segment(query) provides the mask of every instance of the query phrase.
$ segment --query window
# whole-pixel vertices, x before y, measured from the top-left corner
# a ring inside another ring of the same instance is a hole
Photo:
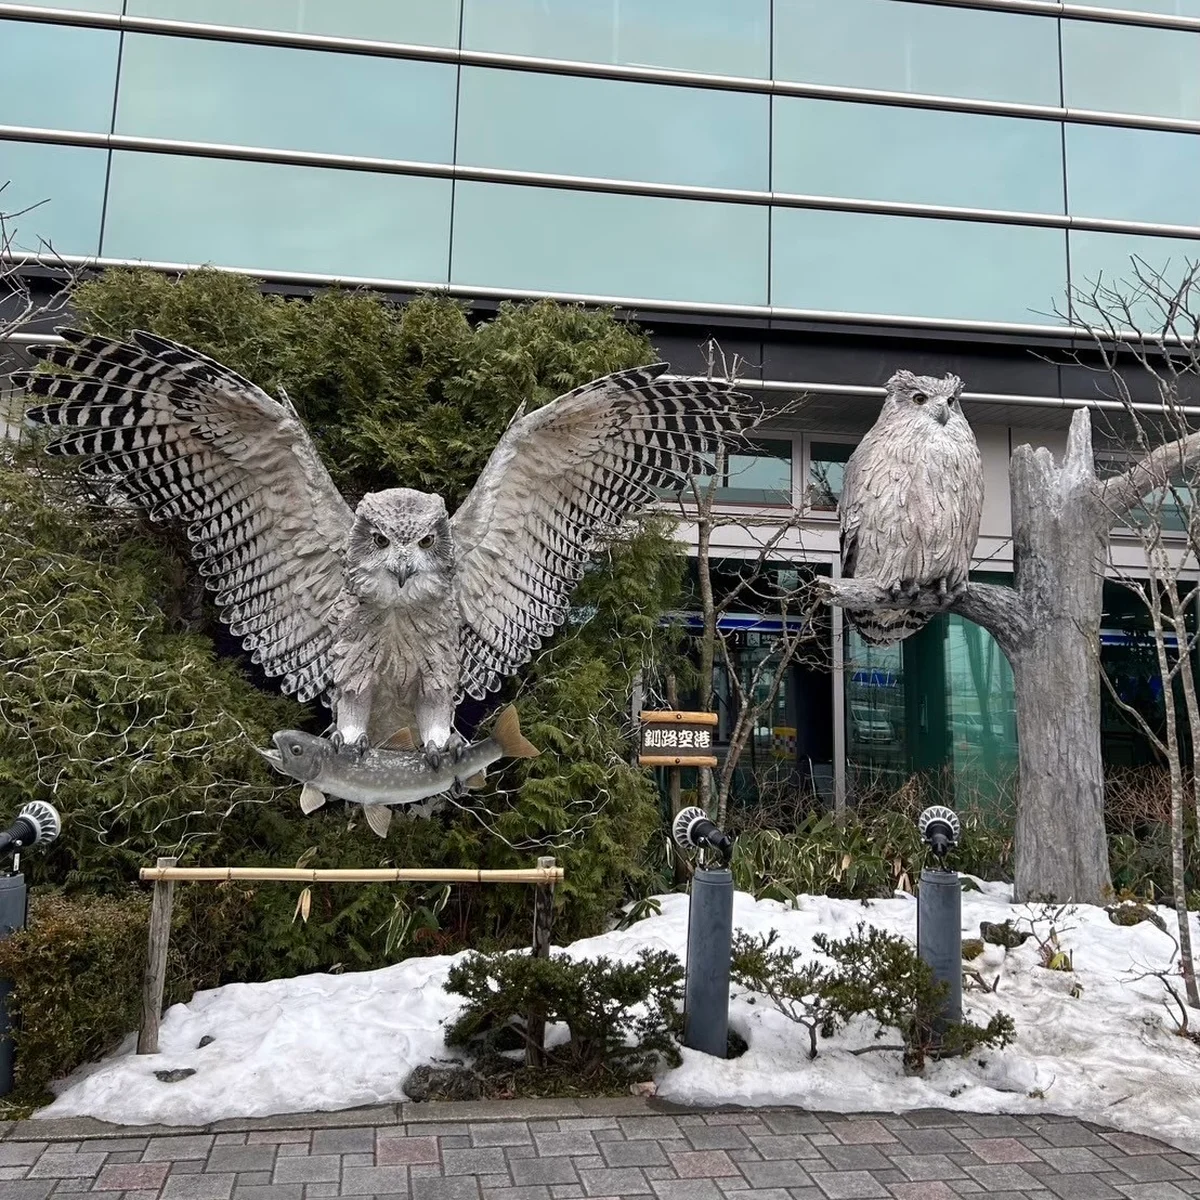
[[[891,0],[776,0],[774,12],[775,78],[813,83],[983,99],[1059,105],[1060,98],[1057,22],[1041,16]]]
[[[559,59],[663,67],[689,71],[761,78],[769,77],[770,0],[578,0],[464,0],[462,47]]]
[[[956,614],[949,614],[945,641],[946,701],[956,806],[965,809],[1012,799],[1015,790],[1018,762],[1015,686],[1011,666],[990,634]]]
[[[459,0],[265,0],[128,0],[126,14],[193,22],[350,37],[360,39],[450,47],[458,45]]]
[[[1051,306],[1066,304],[1066,238],[1063,230],[961,221],[778,208],[773,211],[771,293],[773,305],[837,312],[872,312],[895,315],[1046,324],[1058,323]]]
[[[806,496],[806,505],[819,512],[836,512],[841,495],[845,466],[855,448],[854,443],[810,441],[808,448],[808,486]]]
[[[1200,0],[1088,0],[1089,7],[1141,11],[1171,16],[1200,17]]]
[[[776,191],[960,206],[1060,213],[1064,211],[1061,128],[1054,122],[776,96],[773,117],[773,184]]]
[[[0,44],[4,49],[3,68],[0,72],[0,122],[11,125],[105,133],[110,132],[119,40],[117,31],[69,27],[18,21],[0,21]]]
[[[0,141],[0,183],[9,183],[0,194],[0,212],[15,213],[28,210],[6,225],[16,249],[37,252],[46,244],[59,254],[96,255],[99,247],[101,213],[103,205],[107,150]]]
[[[456,67],[445,64],[130,33],[124,37],[116,132],[144,136],[448,163],[452,161]]]
[[[459,284],[594,295],[755,305],[766,303],[767,209],[754,206],[458,181],[456,185],[452,281]]]
[[[867,789],[909,773],[908,730],[903,643],[876,647],[865,642],[853,627],[845,626],[846,758],[854,790]]]
[[[755,441],[728,454],[723,479],[715,497],[720,502],[749,504],[792,505],[792,441],[757,439]]]
[[[123,6],[123,0],[10,0],[11,3],[23,6],[116,14],[121,14]]]
[[[318,168],[124,152],[114,152],[103,242],[104,255],[163,261],[380,278],[429,283],[445,282],[447,270],[451,181]]]
[[[737,452],[728,454],[714,499],[720,503],[792,506],[792,469],[793,443],[788,439],[756,439],[741,444]],[[665,499],[693,504],[695,496],[689,483],[680,488],[663,488],[659,494]],[[702,488],[711,481],[712,463],[707,469],[696,476]]]
[[[1086,21],[1063,21],[1063,75],[1066,105],[1074,108],[1200,119],[1200,33]]]
[[[1067,187],[1071,213],[1078,215],[1177,224],[1196,224],[1200,219],[1195,200],[1200,191],[1200,135],[1101,126],[1067,124],[1066,129]]]
[[[1131,511],[1127,519],[1118,522],[1115,528],[1132,531],[1149,530],[1159,527],[1166,533],[1182,533],[1188,530],[1193,507],[1192,492],[1197,483],[1196,471],[1179,469],[1172,474],[1170,487],[1149,492],[1141,505]],[[1126,470],[1134,458],[1134,454],[1118,451],[1096,453],[1095,459],[1097,476],[1102,479],[1112,478]]]
[[[768,161],[769,96],[471,67],[462,68],[457,148],[459,163],[562,174],[762,190],[769,188]]]
[[[1151,331],[1159,330],[1165,318],[1161,303],[1140,299],[1129,284],[1135,273],[1134,258],[1139,259],[1136,270],[1161,273],[1167,287],[1173,290],[1180,284],[1189,264],[1200,258],[1200,242],[1173,238],[1071,230],[1069,236],[1072,291],[1086,294],[1100,281],[1106,286],[1130,295],[1132,317],[1139,326]],[[1191,337],[1190,322],[1186,318],[1179,332],[1186,330]],[[1096,317],[1085,310],[1080,314],[1085,321]]]

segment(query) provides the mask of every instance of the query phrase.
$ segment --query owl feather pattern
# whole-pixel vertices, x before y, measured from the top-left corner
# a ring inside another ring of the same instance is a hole
[[[975,437],[960,407],[961,380],[953,375],[940,379],[899,371],[887,383],[884,405],[876,422],[853,452],[845,469],[840,504],[842,578],[872,579],[901,601],[931,588],[945,596],[947,605],[965,587],[981,519],[984,489],[982,463]],[[884,645],[904,639],[927,624],[930,614],[900,607],[880,610],[847,610],[846,616],[869,644]]]
[[[709,462],[719,443],[748,424],[742,397],[725,381],[664,379],[665,363],[621,371],[599,378],[512,420],[463,505],[451,516],[441,497],[400,487],[367,495],[353,511],[338,491],[294,409],[205,355],[152,334],[136,331],[128,342],[63,329],[64,345],[35,345],[31,353],[57,370],[23,376],[18,385],[48,401],[28,410],[29,421],[59,431],[46,448],[52,454],[81,457],[85,475],[110,484],[159,520],[180,520],[223,619],[265,671],[301,700],[324,698],[332,708],[338,739],[377,746],[412,723],[433,758],[454,742],[453,711],[464,694],[482,699],[528,660],[565,620],[571,594],[597,544],[664,487],[677,485]]]

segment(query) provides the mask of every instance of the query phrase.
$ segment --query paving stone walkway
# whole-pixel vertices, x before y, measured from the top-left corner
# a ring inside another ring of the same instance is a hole
[[[499,1104],[403,1104],[336,1114],[309,1114],[217,1123],[202,1129],[122,1128],[88,1120],[16,1122],[0,1129],[0,1198],[7,1200],[69,1200],[86,1196],[111,1200],[311,1200],[336,1196],[447,1200],[559,1200],[626,1197],[644,1200],[944,1200],[973,1196],[1004,1200],[1176,1200],[1200,1196],[1200,1159],[1148,1139],[1054,1116],[989,1116],[925,1110],[899,1116],[814,1114],[795,1110],[686,1111],[621,1099]]]

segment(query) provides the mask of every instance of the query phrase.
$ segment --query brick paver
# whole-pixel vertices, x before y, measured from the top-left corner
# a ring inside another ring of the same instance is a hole
[[[786,1110],[684,1111],[635,1099],[393,1106],[340,1114],[310,1114],[217,1123],[209,1129],[125,1129],[89,1120],[0,1122],[0,1200],[318,1200],[340,1196],[430,1200],[935,1200],[1185,1200],[1200,1196],[1200,1159],[1140,1135],[1113,1132],[1086,1122],[1047,1115],[1010,1116],[921,1111],[898,1115],[835,1115]]]

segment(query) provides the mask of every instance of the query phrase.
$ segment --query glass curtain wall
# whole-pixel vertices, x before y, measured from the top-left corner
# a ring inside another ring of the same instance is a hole
[[[922,630],[894,646],[871,647],[850,627],[846,639],[846,722],[848,777],[851,796],[894,789],[912,774],[923,774],[948,803],[961,807],[985,807],[1010,803],[1015,799],[1017,756],[1015,693],[1011,668],[991,635],[955,614],[934,617]],[[978,581],[1009,582],[1008,576],[972,575]]]
[[[100,27],[123,7],[115,0],[63,0],[83,14],[57,25],[53,6],[0,22],[7,71],[0,81],[0,172],[8,211],[34,206],[19,221],[18,244],[72,255],[218,265],[311,275],[721,306],[761,314],[764,308],[1033,325],[1060,324],[1068,285],[1127,275],[1131,253],[1168,272],[1200,252],[1194,197],[1200,178],[1200,31],[965,5],[894,0],[464,0],[459,3],[359,0],[127,0],[124,30]],[[1196,0],[1141,0],[1146,14],[1185,15]],[[166,148],[124,143],[123,138],[171,142]],[[1087,123],[1067,120],[1071,110],[1090,110]],[[203,36],[207,24],[224,25],[221,38]]]

